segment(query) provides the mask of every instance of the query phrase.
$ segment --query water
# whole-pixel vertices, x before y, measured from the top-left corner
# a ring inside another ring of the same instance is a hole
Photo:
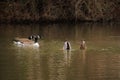
[[[90,23],[87,23],[83,24],[75,24],[77,25],[71,24],[59,24],[39,25],[35,24],[29,25],[1,25],[0,28],[0,80],[120,80],[120,29],[119,24],[109,24],[95,23],[97,24]],[[21,47],[15,46],[12,42],[12,40],[16,37],[27,37],[31,35],[32,34],[39,34],[43,37],[42,38],[39,42],[40,44],[40,48],[28,47]],[[64,42],[66,39],[70,41],[72,46],[72,51],[63,51],[62,49]],[[79,48],[79,44],[80,40],[86,40],[87,45],[87,49],[85,50],[80,50]]]

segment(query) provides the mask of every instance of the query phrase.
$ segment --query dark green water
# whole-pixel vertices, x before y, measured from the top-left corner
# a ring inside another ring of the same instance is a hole
[[[0,28],[0,80],[120,80],[120,28],[119,24],[97,24],[88,23],[84,24],[70,25],[64,24],[60,24],[38,25],[1,25]],[[12,43],[12,39],[15,37],[27,37],[33,34],[38,34],[42,35],[42,40],[39,41],[40,45],[40,48],[28,47],[20,47],[16,46]],[[62,50],[63,44],[66,39],[70,41],[71,42],[72,50],[71,52],[66,52]],[[79,49],[79,43],[82,39],[86,40],[87,48],[87,49],[83,51]]]

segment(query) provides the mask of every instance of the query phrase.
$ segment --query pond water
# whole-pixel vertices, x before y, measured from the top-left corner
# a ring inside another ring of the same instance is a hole
[[[120,80],[120,27],[118,23],[117,24],[113,23],[106,24],[100,23],[86,23],[82,24],[56,24],[40,25],[36,24],[26,25],[0,25],[0,80]],[[42,36],[42,38],[39,42],[40,46],[39,48],[29,47],[19,47],[13,44],[12,40],[16,37],[27,37],[31,35],[35,35],[38,34]],[[64,51],[62,50],[63,46],[65,40],[71,41],[70,42],[72,47],[72,51]],[[80,50],[80,46],[79,42],[82,40],[86,40],[87,49],[85,50]]]

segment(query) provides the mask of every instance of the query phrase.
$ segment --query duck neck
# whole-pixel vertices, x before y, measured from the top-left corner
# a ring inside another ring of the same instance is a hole
[[[69,50],[70,49],[69,44],[67,41],[67,50]]]

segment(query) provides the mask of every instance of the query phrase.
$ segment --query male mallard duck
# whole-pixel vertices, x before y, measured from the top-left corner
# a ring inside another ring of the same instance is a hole
[[[27,38],[20,38],[18,37],[13,40],[14,44],[18,45],[27,46],[35,46],[39,47],[38,39],[40,38],[38,34],[37,36],[31,36]]]
[[[71,46],[70,42],[66,41],[65,41],[63,46],[63,50],[71,50]]]

